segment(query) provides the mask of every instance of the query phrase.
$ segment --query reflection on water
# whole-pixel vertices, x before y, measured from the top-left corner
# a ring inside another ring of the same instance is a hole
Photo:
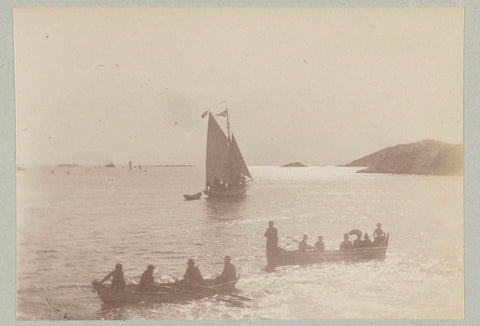
[[[223,220],[240,219],[245,216],[245,210],[247,209],[250,196],[246,195],[238,198],[227,198],[220,200],[210,199],[206,199],[204,207],[205,209],[205,214],[208,218],[215,219]]]
[[[235,201],[184,200],[182,195],[204,183],[203,170],[195,168],[150,168],[143,172],[123,168],[95,169],[71,168],[68,175],[60,168],[28,169],[18,174],[18,243],[17,318],[22,320],[43,319],[62,319],[65,314],[53,312],[54,307],[62,307],[70,319],[229,319],[294,318],[461,318],[463,314],[462,178],[362,174],[355,174],[353,169],[326,167],[296,168],[254,167],[250,170],[255,178],[245,197]],[[148,263],[156,265],[155,279],[166,281],[183,276],[188,258],[193,258],[205,277],[221,274],[224,255],[230,255],[241,277],[237,285],[240,294],[256,300],[239,306],[211,298],[185,304],[158,304],[112,307],[104,306],[89,285],[93,279],[102,279],[119,262],[123,263],[126,282],[137,282]],[[347,231],[357,228],[370,234],[379,220],[391,235],[387,258],[384,262],[365,262],[354,264],[325,264],[306,266],[288,266],[266,271],[264,234],[268,220],[274,220],[279,233],[279,245],[286,247],[307,232],[311,241],[323,234],[326,249],[336,249]]]

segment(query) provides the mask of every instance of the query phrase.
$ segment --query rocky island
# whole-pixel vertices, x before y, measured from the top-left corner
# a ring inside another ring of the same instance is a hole
[[[345,165],[349,167],[367,167],[357,172],[361,173],[381,173],[404,174],[437,175],[453,175],[462,173],[463,163],[463,144],[451,144],[433,140],[423,140],[423,141],[407,144],[402,144],[385,148],[381,150],[353,161]]]
[[[63,164],[58,164],[57,167],[77,167],[80,165],[76,164],[66,163],[61,163]]]
[[[306,167],[308,166],[304,164],[299,162],[293,162],[295,163],[290,163],[282,165],[281,167]]]

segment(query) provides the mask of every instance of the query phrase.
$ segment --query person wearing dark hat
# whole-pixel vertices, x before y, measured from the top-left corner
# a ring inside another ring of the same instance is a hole
[[[360,248],[362,243],[361,236],[362,238],[362,234],[361,233],[358,233],[356,234],[357,238],[353,241],[352,248]]]
[[[120,290],[124,288],[125,284],[125,283],[122,264],[118,263],[117,263],[115,267],[115,270],[111,272],[107,275],[105,277],[100,283],[101,284],[111,277],[112,277],[111,285],[112,289],[116,289]]]
[[[348,234],[344,234],[344,240],[340,245],[340,249],[341,251],[348,250],[352,248],[352,244],[349,240],[349,236]]]
[[[361,243],[361,247],[364,248],[372,247],[373,245],[372,241],[369,238],[368,233],[365,233],[364,235],[364,239]]]
[[[187,263],[187,268],[185,273],[184,276],[185,283],[188,285],[195,284],[195,283],[200,284],[203,282],[203,278],[199,269],[199,268],[194,265],[194,261],[193,259],[189,259]]]
[[[319,236],[317,241],[314,246],[314,249],[319,252],[323,252],[324,251],[324,247],[323,236]]]
[[[146,270],[143,273],[141,277],[140,281],[138,285],[138,290],[141,291],[152,291],[154,283],[154,278],[153,273],[155,269],[156,268],[152,265],[148,265]]]
[[[236,269],[234,265],[231,263],[231,259],[230,256],[225,256],[224,261],[224,267],[223,271],[221,275],[217,277],[217,280],[224,282],[228,282],[237,279]]]
[[[268,224],[269,226],[266,231],[264,235],[267,238],[266,243],[266,250],[267,262],[270,266],[271,264],[271,258],[273,254],[274,254],[277,247],[278,241],[278,234],[277,229],[273,226],[274,222],[269,220]]]
[[[277,246],[278,242],[278,234],[277,230],[274,226],[273,227],[274,223],[273,221],[269,221],[268,225],[269,225],[264,235],[266,238],[267,236],[267,241],[266,246],[267,244],[267,249],[272,248]]]
[[[374,231],[373,236],[374,237],[373,244],[375,246],[380,246],[384,245],[385,239],[385,234],[381,227],[381,223],[377,223],[376,226],[377,227]]]

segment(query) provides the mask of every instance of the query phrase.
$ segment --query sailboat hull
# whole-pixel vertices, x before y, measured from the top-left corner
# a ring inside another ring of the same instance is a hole
[[[205,195],[206,195],[211,199],[220,199],[235,198],[239,198],[244,196],[247,190],[246,186],[241,188],[238,188],[219,191],[209,190],[204,190]]]

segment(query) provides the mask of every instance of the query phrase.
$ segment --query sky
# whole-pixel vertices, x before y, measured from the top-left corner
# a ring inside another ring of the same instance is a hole
[[[62,163],[95,165],[113,162],[118,165],[135,164],[205,164],[207,120],[200,117],[207,108],[216,114],[228,108],[231,128],[248,165],[277,165],[299,161],[309,165],[335,165],[344,164],[388,146],[432,139],[453,143],[462,143],[463,13],[462,8],[95,8],[21,8],[14,10],[14,38],[17,165],[56,165]],[[225,126],[224,118],[218,117],[219,124]]]

